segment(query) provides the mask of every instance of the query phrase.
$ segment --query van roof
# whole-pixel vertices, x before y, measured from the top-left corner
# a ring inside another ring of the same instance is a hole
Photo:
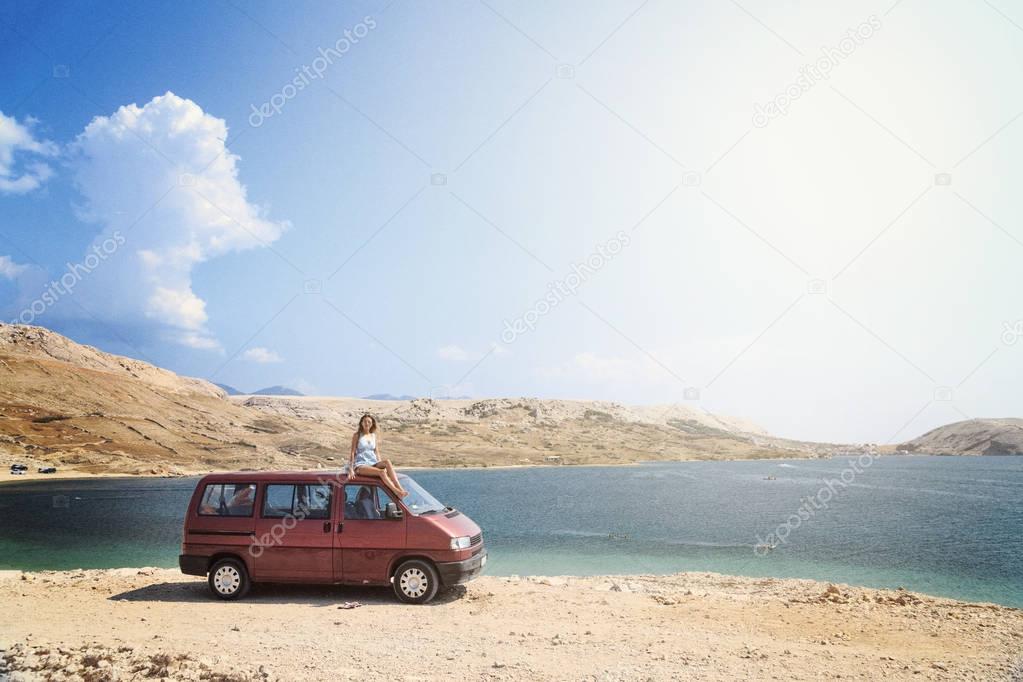
[[[255,471],[218,472],[204,475],[200,482],[233,482],[254,483],[280,480],[306,482],[315,482],[335,480],[343,482],[350,480],[344,469],[318,469],[314,470]],[[379,482],[378,478],[357,476],[353,480],[360,482]]]

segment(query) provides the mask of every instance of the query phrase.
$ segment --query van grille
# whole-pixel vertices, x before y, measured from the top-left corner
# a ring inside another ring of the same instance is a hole
[[[470,546],[474,546],[482,542],[482,533],[478,533],[480,534],[475,535],[470,538]]]

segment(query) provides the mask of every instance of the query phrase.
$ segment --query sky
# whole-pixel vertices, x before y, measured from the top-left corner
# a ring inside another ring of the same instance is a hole
[[[779,436],[835,442],[900,443],[946,422],[1023,414],[1023,304],[1019,264],[1023,258],[1023,89],[1023,10],[1003,0],[885,0],[881,2],[511,2],[500,0],[453,2],[39,2],[6,0],[0,6],[0,309],[2,319],[42,325],[91,345],[249,391],[278,383],[315,395],[522,396],[684,404],[753,420]]]

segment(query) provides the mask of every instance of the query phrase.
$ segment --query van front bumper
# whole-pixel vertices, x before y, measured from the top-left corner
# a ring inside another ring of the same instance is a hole
[[[436,563],[442,584],[448,586],[468,582],[480,574],[487,559],[487,551],[483,549],[480,553],[463,561],[456,562]]]
[[[186,555],[183,554],[179,556],[179,566],[182,573],[187,575],[206,576],[208,566],[209,558],[200,556]]]

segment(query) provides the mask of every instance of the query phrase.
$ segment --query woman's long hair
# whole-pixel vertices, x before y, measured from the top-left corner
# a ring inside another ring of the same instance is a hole
[[[366,412],[359,420],[358,425],[357,432],[360,436],[366,433],[363,429],[363,421],[368,417],[371,421],[371,426],[368,433],[376,433],[377,429],[377,422],[374,416]]]

